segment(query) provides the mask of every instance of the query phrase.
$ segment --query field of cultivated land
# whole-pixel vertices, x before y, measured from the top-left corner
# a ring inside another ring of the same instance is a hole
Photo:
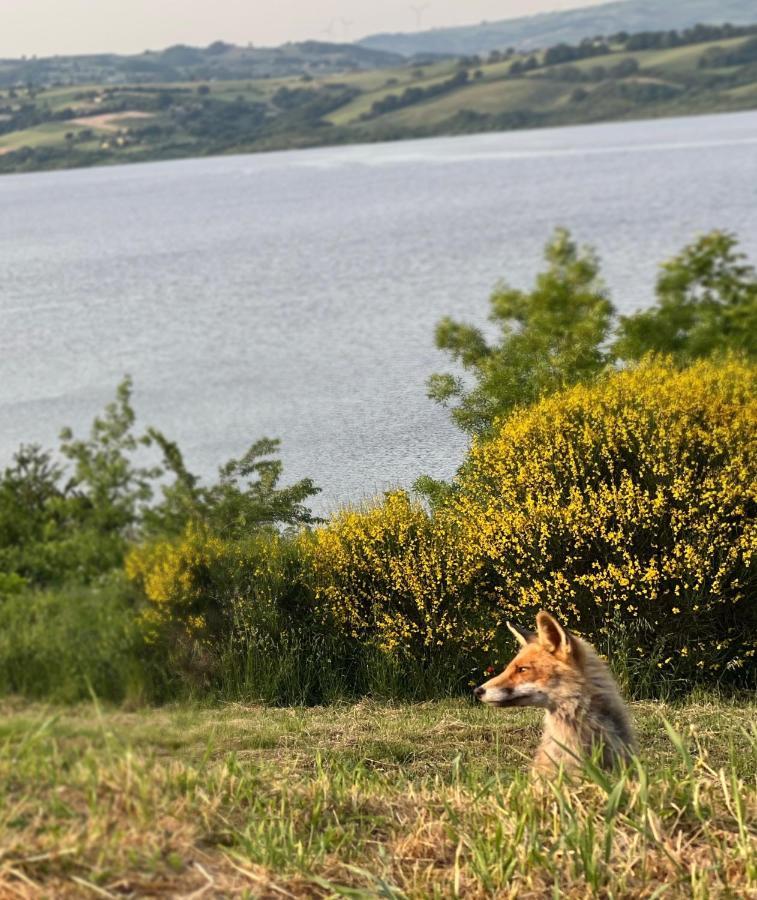
[[[678,707],[644,702],[633,707],[642,753],[635,768],[614,780],[590,769],[575,785],[557,781],[535,788],[525,774],[540,728],[534,712],[489,710],[458,701],[408,705],[361,704],[307,709],[229,705],[218,708],[173,707],[139,712],[103,711],[95,705],[61,709],[6,701],[0,709],[0,897],[58,897],[515,897],[702,898],[754,896],[757,889],[757,730],[754,704],[703,700]]]
[[[0,86],[0,171],[19,171],[142,160],[461,133],[751,109],[755,104],[755,37],[741,36],[661,49],[628,50],[625,44],[609,45],[603,53],[565,63],[550,61],[546,51],[508,57],[449,59],[417,65],[389,54],[385,63],[357,70],[346,62],[343,71],[330,56],[324,67],[303,56],[299,74],[240,77],[207,77],[194,73],[192,79],[124,82],[123,74],[114,80],[72,86],[46,82]],[[238,61],[240,48],[229,48],[214,61],[226,60],[227,67]]]
[[[420,102],[404,109],[377,117],[371,123],[371,128],[384,125],[421,126],[437,125],[464,110],[493,115],[527,111],[547,115],[569,108],[571,118],[583,118],[580,108],[572,99],[576,82],[543,78],[545,70],[537,70],[520,78],[508,77],[509,64],[493,63],[481,67],[482,78],[440,98]],[[639,66],[639,74],[629,79],[629,83],[642,83],[650,78],[656,83],[674,90],[684,90],[680,78],[705,79],[708,73],[697,68],[702,55],[712,46],[728,49],[740,46],[744,39],[725,41],[660,50],[621,52],[605,57],[590,58],[570,63],[577,69],[588,72],[599,65],[614,66],[624,61],[635,60]],[[340,124],[356,120],[359,114],[370,108],[372,101],[383,99],[391,91],[384,88],[371,95],[366,93],[352,106],[356,115],[346,117],[341,109],[332,119]],[[588,85],[589,95],[597,90],[600,85]],[[691,97],[686,101],[694,104],[697,98]],[[728,108],[723,101],[722,108]]]

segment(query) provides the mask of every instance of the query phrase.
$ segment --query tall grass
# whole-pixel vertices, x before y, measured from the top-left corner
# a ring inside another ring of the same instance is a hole
[[[291,632],[281,634],[276,640],[247,644],[241,651],[238,645],[228,645],[219,660],[212,690],[217,699],[233,701],[258,701],[273,705],[319,705],[368,697],[378,700],[417,702],[470,695],[472,688],[488,677],[480,658],[440,651],[429,659],[416,659],[406,654],[384,652],[375,647],[314,634]],[[670,664],[662,665],[667,656],[662,646],[647,653],[640,653],[632,639],[621,631],[605,641],[599,649],[607,660],[624,696],[631,700],[679,701],[693,693],[716,690],[722,696],[742,696],[744,692],[728,685],[720,689],[717,684],[692,681],[689,673]],[[495,669],[503,668],[510,655],[506,653],[489,658]]]
[[[0,694],[73,703],[96,696],[105,702],[139,704],[184,699],[257,702],[273,705],[313,706],[371,697],[378,700],[421,701],[470,695],[471,688],[485,680],[487,666],[503,667],[515,650],[505,643],[502,649],[471,655],[446,647],[419,658],[401,651],[388,652],[360,639],[351,639],[300,623],[267,621],[257,628],[247,619],[242,637],[238,631],[220,649],[204,650],[192,645],[181,648],[145,644],[137,624],[138,602],[128,584],[116,574],[91,585],[72,585],[46,591],[24,591],[0,597]],[[672,701],[698,689],[688,674],[670,663],[660,665],[666,657],[662,647],[641,653],[634,633],[621,624],[611,628],[598,650],[607,658],[626,698]]]
[[[102,699],[115,702],[129,700],[136,701],[156,695],[161,676],[160,669],[145,658],[135,620],[133,598],[122,576],[114,575],[102,579],[95,585],[73,585],[45,591],[23,591],[0,597],[0,694],[16,694],[29,698],[45,698],[61,702],[74,702],[89,698],[93,692]]]
[[[229,643],[219,659],[213,689],[219,699],[255,701],[278,705],[319,705],[352,700],[368,696],[378,700],[417,701],[455,697],[469,692],[472,684],[483,677],[482,669],[471,659],[442,652],[430,660],[417,660],[408,655],[384,652],[370,644],[303,630],[283,630],[274,637],[268,636],[250,640],[243,645]]]

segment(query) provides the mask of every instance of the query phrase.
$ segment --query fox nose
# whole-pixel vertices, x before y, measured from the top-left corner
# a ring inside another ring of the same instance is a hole
[[[473,692],[477,699],[481,699],[485,693],[486,689],[482,686],[478,686],[480,687],[475,688]]]

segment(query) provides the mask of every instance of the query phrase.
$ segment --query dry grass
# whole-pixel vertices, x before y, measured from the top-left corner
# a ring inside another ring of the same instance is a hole
[[[83,116],[72,120],[76,124],[89,128],[93,128],[110,133],[117,133],[139,119],[150,119],[155,117],[154,113],[135,110],[129,110],[116,113],[109,113]]]
[[[324,709],[268,709],[238,706],[102,713],[94,706],[63,710],[6,703],[0,710],[0,897],[272,897],[607,897],[618,898],[751,896],[757,889],[755,782],[757,740],[754,706],[704,702],[676,708],[644,703],[635,707],[643,754],[634,771],[608,781],[590,768],[581,782],[530,786],[523,772],[539,733],[538,718],[531,713],[490,710],[450,702],[396,706],[367,703]],[[665,719],[684,737],[667,734]]]

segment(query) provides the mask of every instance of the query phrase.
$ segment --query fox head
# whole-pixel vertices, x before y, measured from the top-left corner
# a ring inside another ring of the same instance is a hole
[[[497,675],[474,690],[475,697],[482,702],[499,707],[514,707],[531,706],[553,708],[569,686],[581,682],[581,649],[578,642],[549,614],[543,611],[538,613],[536,620],[537,632],[530,632],[507,623],[508,627],[522,648],[501,674]]]

